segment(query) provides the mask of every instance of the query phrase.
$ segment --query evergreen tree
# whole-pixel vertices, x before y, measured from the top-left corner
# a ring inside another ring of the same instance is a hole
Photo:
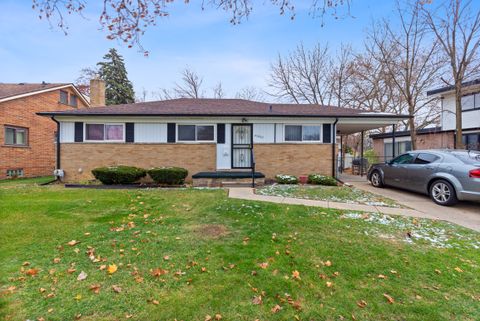
[[[104,61],[96,64],[99,66],[99,77],[104,80],[106,84],[106,105],[134,103],[134,93],[133,86],[128,77],[123,58],[114,48],[111,48],[107,54],[103,57]]]

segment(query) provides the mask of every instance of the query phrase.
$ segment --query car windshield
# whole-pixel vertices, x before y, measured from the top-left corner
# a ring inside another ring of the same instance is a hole
[[[451,154],[463,162],[463,163],[472,165],[476,164],[480,164],[480,152],[474,151],[471,151],[467,152],[455,152]]]

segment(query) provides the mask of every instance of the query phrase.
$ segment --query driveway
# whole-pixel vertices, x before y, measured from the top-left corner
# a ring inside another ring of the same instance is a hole
[[[468,202],[459,202],[455,207],[446,207],[438,205],[432,202],[428,196],[398,189],[389,187],[383,188],[374,188],[364,177],[343,174],[339,177],[344,183],[348,183],[357,188],[383,196],[394,200],[398,203],[423,213],[432,218],[448,221],[480,232],[480,203]]]

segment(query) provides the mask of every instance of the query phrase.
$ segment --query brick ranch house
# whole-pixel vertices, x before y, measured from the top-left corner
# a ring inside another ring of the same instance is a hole
[[[189,180],[199,172],[216,175],[228,173],[251,172],[252,164],[256,164],[256,169],[269,180],[279,174],[304,175],[311,173],[336,175],[337,135],[348,134],[394,124],[408,117],[402,115],[367,113],[358,110],[319,105],[273,104],[237,99],[183,99],[178,99],[100,107],[81,110],[47,111],[37,114],[59,121],[60,145],[57,166],[64,171],[64,180],[68,182],[92,179],[91,170],[96,167],[110,165],[131,165],[146,168],[165,166],[181,166],[189,171]]]
[[[89,102],[85,99],[73,84],[21,83],[14,84],[10,83],[0,83],[0,179],[16,177],[30,177],[52,175],[55,165],[55,138],[57,126],[50,120],[35,114],[40,111],[49,111],[62,109],[79,110],[89,106]]]

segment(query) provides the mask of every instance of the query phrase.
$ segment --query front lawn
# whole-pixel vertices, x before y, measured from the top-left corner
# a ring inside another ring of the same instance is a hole
[[[274,184],[257,189],[255,193],[262,195],[277,196],[326,201],[350,203],[351,204],[356,204],[391,207],[402,207],[393,200],[365,191],[363,191],[354,187],[342,186],[327,186],[295,185],[288,185]]]
[[[477,320],[480,313],[480,234],[450,224],[425,220],[228,199],[224,190],[99,190],[65,189],[59,186],[0,188],[0,319],[7,320],[263,320]]]
[[[56,178],[53,176],[41,176],[43,177],[28,178],[24,178],[6,179],[0,180],[0,187],[9,187],[7,186],[16,187],[21,186],[38,185],[45,184],[53,181]]]

